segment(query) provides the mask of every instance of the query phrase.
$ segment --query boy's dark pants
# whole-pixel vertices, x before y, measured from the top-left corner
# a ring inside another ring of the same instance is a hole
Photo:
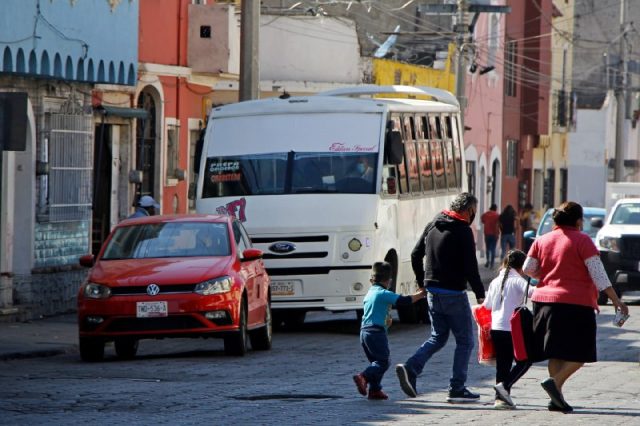
[[[378,326],[368,326],[361,329],[360,336],[361,343],[368,360],[371,364],[362,373],[368,382],[370,391],[377,391],[382,389],[381,382],[383,375],[389,367],[389,357],[390,355],[386,330]]]

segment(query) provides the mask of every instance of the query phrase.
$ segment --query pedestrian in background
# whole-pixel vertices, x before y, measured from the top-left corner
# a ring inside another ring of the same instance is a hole
[[[508,250],[516,249],[515,229],[516,231],[517,221],[516,212],[512,205],[507,205],[499,216],[500,241],[501,247],[501,259],[504,259]]]
[[[409,305],[425,297],[424,288],[411,296],[401,296],[389,290],[392,280],[392,266],[387,262],[377,262],[373,265],[371,281],[372,285],[364,299],[364,313],[362,319],[360,335],[360,341],[370,365],[362,372],[354,376],[353,379],[360,394],[367,395],[367,385],[369,386],[368,399],[373,400],[385,400],[389,397],[382,391],[381,381],[386,371],[389,367],[389,362],[390,353],[388,344],[387,333],[388,328],[391,324],[391,311],[392,305]]]
[[[550,398],[548,409],[554,411],[570,412],[574,409],[565,401],[562,391],[564,383],[586,363],[597,362],[596,337],[596,317],[598,292],[603,291],[611,300],[615,308],[628,316],[628,308],[617,296],[609,280],[596,247],[589,236],[581,231],[583,223],[583,210],[580,204],[573,202],[566,202],[555,208],[552,216],[555,224],[553,230],[535,239],[529,252],[523,268],[525,274],[540,280],[532,295],[534,322],[534,343],[532,362],[548,360],[549,377],[540,383]]]
[[[486,258],[485,267],[493,269],[494,265],[496,245],[497,245],[497,239],[499,235],[499,228],[498,224],[499,216],[497,212],[497,206],[495,203],[490,206],[490,210],[481,215],[481,221],[483,225],[483,231],[485,244]]]
[[[535,231],[534,222],[535,216],[532,203],[527,202],[524,206],[522,210],[519,214],[520,235],[524,234],[524,232],[532,230]],[[522,248],[525,253],[528,251],[533,241],[534,240],[522,238]]]
[[[483,304],[485,308],[491,310],[491,329],[490,333],[496,352],[496,385],[494,389],[496,393],[494,407],[498,409],[513,409],[515,405],[510,395],[512,386],[527,372],[531,365],[529,361],[517,361],[513,366],[514,356],[514,350],[512,340],[510,319],[514,311],[522,302],[528,286],[522,268],[527,255],[519,250],[511,250],[503,260],[499,274],[490,284],[487,292],[487,296]],[[533,288],[529,288],[529,296],[533,292]]]
[[[452,372],[449,385],[447,401],[452,403],[478,401],[479,395],[471,392],[465,387],[469,361],[474,343],[474,333],[471,309],[466,291],[468,281],[475,294],[478,303],[482,303],[485,295],[484,287],[479,274],[473,234],[470,225],[476,216],[477,200],[471,193],[462,193],[457,196],[450,205],[450,209],[442,211],[426,227],[411,254],[412,265],[418,284],[426,287],[431,323],[431,335],[404,364],[397,364],[396,370],[402,390],[410,397],[417,397],[416,379],[421,373],[427,361],[446,344],[451,331],[456,339]]]
[[[140,198],[136,204],[135,211],[127,218],[135,218],[155,215],[158,210],[159,212],[160,206],[150,195],[145,195]]]

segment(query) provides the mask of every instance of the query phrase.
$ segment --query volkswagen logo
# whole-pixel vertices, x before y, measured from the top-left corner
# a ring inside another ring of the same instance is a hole
[[[295,250],[296,248],[295,244],[294,244],[290,242],[276,242],[271,245],[268,248],[271,252],[283,254],[285,253],[289,253]]]
[[[148,295],[153,296],[157,295],[160,291],[160,287],[156,284],[149,284],[146,290]]]

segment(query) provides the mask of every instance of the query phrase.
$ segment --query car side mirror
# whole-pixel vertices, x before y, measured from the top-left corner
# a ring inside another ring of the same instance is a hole
[[[93,267],[95,263],[95,258],[93,254],[88,254],[81,256],[79,259],[79,263],[81,266],[88,267]]]
[[[523,238],[529,240],[534,240],[535,238],[535,231],[532,230],[528,230],[523,233]]]
[[[592,228],[602,228],[604,225],[603,220],[600,218],[592,218],[590,222]]]
[[[242,253],[243,257],[242,261],[248,261],[260,259],[263,257],[263,251],[259,249],[253,248],[248,248],[250,249],[245,249]]]
[[[403,147],[402,138],[400,132],[396,130],[392,130],[387,133],[385,140],[385,152],[386,156],[387,164],[391,164],[396,165],[401,164],[403,160]]]

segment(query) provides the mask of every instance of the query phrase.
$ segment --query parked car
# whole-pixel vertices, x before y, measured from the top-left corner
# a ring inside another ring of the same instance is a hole
[[[620,296],[625,290],[640,290],[640,198],[627,198],[618,200],[612,208],[605,222],[600,224],[601,228],[597,234],[596,241],[605,269],[616,292]],[[606,304],[608,299],[601,294],[599,300],[599,304]]]
[[[240,222],[229,216],[207,215],[181,215],[177,216],[154,216],[125,220],[113,229],[97,257],[90,254],[80,257],[80,264],[91,268],[87,279],[79,289],[78,304],[79,345],[81,358],[86,361],[100,361],[104,356],[105,342],[113,341],[117,356],[121,358],[135,358],[139,339],[175,337],[224,337],[224,350],[229,354],[242,356],[247,351],[249,339],[253,350],[269,350],[272,342],[272,326],[270,302],[270,281],[262,262],[262,251],[252,247],[248,235]]]
[[[596,234],[600,228],[596,226],[602,223],[606,215],[606,209],[595,207],[583,207],[583,214],[584,218],[583,223],[583,232],[587,233],[595,243]],[[553,218],[553,208],[549,208],[545,213],[542,218],[536,231],[527,231],[523,233],[523,238],[532,240],[551,231],[554,225]]]
[[[602,221],[606,215],[606,209],[597,207],[583,207],[583,227],[582,231],[590,236],[595,243],[596,234],[602,225]],[[542,218],[536,231],[525,231],[523,234],[523,238],[529,241],[528,246],[538,237],[551,231],[554,225],[553,216],[552,217],[554,209],[550,208],[545,213]],[[603,297],[607,300],[607,296],[601,292],[598,299],[600,303]],[[532,284],[537,285],[538,280],[533,279]]]

